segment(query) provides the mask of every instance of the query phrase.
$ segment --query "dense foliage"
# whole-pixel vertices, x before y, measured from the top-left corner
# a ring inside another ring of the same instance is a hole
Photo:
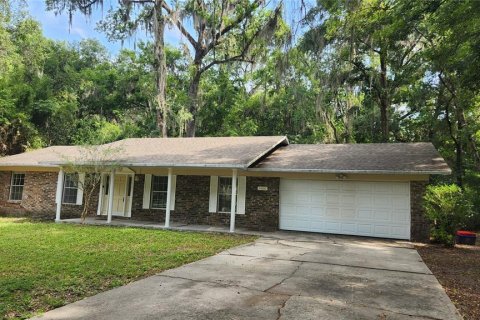
[[[454,184],[448,185],[429,186],[424,198],[425,204],[425,212],[427,217],[431,222],[431,234],[432,240],[449,245],[454,245],[455,232],[466,227],[472,215],[471,204],[461,188]]]
[[[239,16],[248,16],[248,27],[242,25],[196,62],[203,44],[196,48],[190,41],[179,47],[165,47],[166,79],[166,114],[168,136],[186,136],[194,123],[195,136],[287,134],[293,143],[354,143],[432,141],[453,169],[453,177],[435,178],[437,183],[456,183],[474,203],[474,209],[478,211],[480,155],[477,145],[480,138],[480,76],[480,2],[475,0],[439,0],[425,1],[403,0],[319,0],[296,13],[301,19],[290,19],[292,6],[285,6],[283,14],[272,15],[272,8],[251,5],[250,12],[233,8],[230,15],[219,16],[217,5],[225,2],[205,2],[198,8],[191,1],[171,2],[185,7],[174,14],[164,13],[168,24],[185,23],[178,16],[186,17],[196,23],[190,31],[208,46],[215,24],[225,27]],[[0,4],[0,155],[14,154],[32,148],[62,144],[87,144],[111,141],[128,137],[162,136],[158,123],[157,50],[152,43],[138,43],[136,50],[123,50],[114,57],[96,40],[84,40],[79,43],[58,42],[45,38],[38,23],[26,14],[11,9],[6,1]],[[56,9],[83,2],[76,0],[48,0],[47,4]],[[118,19],[117,30],[100,25],[110,36],[127,31]],[[216,59],[223,62],[204,68]],[[250,37],[260,29],[263,36]],[[197,80],[195,75],[199,68],[203,71]],[[251,38],[247,51],[242,50]],[[190,92],[199,80],[195,93]]]

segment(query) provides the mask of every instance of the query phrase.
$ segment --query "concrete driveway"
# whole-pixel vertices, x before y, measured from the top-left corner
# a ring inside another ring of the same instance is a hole
[[[408,243],[360,238],[280,232],[259,239],[255,243],[234,248],[209,258],[186,265],[94,296],[46,313],[41,319],[303,319],[457,319],[461,317],[436,279],[425,265],[416,251]]]

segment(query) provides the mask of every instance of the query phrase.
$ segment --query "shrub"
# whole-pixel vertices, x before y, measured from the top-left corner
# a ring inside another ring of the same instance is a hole
[[[432,225],[431,230],[431,237],[433,241],[445,244],[450,246],[454,246],[455,232],[461,228],[464,228],[471,217],[472,213],[470,202],[461,188],[454,184],[449,185],[445,185],[429,186],[424,197],[424,204],[426,217],[430,220]]]

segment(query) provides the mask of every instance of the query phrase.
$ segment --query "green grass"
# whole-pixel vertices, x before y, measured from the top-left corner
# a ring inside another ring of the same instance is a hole
[[[254,237],[234,235],[137,229],[34,222],[15,218],[0,218],[0,318],[25,318],[66,304],[111,288],[125,284],[134,280],[210,256],[225,249],[252,241]]]

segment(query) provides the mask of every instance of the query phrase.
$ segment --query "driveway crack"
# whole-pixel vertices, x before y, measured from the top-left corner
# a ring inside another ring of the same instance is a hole
[[[278,286],[283,284],[284,282],[293,277],[303,264],[303,262],[300,262],[292,272],[286,277],[279,282],[275,284],[269,288],[265,290],[264,291],[264,292],[268,292]]]
[[[233,284],[227,283],[220,281],[212,281],[193,279],[185,277],[176,276],[161,274],[157,274],[153,276],[159,277],[163,277],[167,278],[184,280],[199,283],[204,283],[216,285],[226,288],[231,287],[241,288],[252,291],[270,294],[270,295],[285,296],[291,297],[290,295],[279,293],[274,293],[268,292],[266,291],[270,289],[265,290],[261,290],[237,284]]]
[[[284,309],[287,302],[291,297],[292,296],[287,296],[287,297],[280,306],[277,311],[278,314],[276,320],[280,320],[282,316],[282,310]]]

